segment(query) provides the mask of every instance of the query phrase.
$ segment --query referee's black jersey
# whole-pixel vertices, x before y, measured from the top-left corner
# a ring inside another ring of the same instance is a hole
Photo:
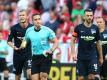
[[[22,28],[20,24],[19,23],[17,24],[12,27],[11,27],[9,36],[8,37],[8,41],[14,41],[14,45],[19,48],[25,35],[26,31],[29,27],[34,26],[31,24],[27,24],[29,25],[25,28]],[[16,51],[14,49],[14,53],[18,52],[22,55],[29,54],[31,54],[31,45],[32,44],[28,43],[26,48],[24,49],[23,49]]]
[[[78,38],[78,54],[77,58],[83,60],[87,60],[92,59],[96,57],[97,57],[97,56],[96,41],[100,40],[100,35],[99,30],[97,26],[93,24],[89,27],[87,27],[83,24],[78,25],[76,26],[72,35],[73,36]]]
[[[104,30],[104,31],[100,33],[101,40],[102,44],[103,55],[105,56],[106,53],[107,55],[107,30]]]

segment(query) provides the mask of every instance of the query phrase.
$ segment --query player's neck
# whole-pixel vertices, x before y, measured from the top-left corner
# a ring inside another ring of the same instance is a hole
[[[103,28],[100,28],[99,31],[102,32],[106,29]]]
[[[84,25],[87,27],[91,27],[92,23],[87,23],[85,20]]]
[[[26,22],[24,23],[20,23],[20,24],[22,28],[26,28],[28,25],[28,23]]]

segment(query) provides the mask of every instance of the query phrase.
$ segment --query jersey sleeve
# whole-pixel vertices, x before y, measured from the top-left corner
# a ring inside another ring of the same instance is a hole
[[[96,28],[96,34],[95,39],[96,41],[100,40],[100,33],[98,28]]]
[[[56,37],[54,32],[50,29],[48,29],[49,33],[49,39],[51,40],[55,38]]]
[[[78,26],[76,26],[73,33],[72,34],[73,37],[78,37]]]
[[[13,27],[11,27],[8,37],[8,41],[13,41],[11,40],[15,37],[14,36],[15,31]]]

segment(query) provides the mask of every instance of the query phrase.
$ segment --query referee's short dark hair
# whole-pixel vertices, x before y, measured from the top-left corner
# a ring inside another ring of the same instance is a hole
[[[37,15],[41,16],[40,13],[35,13],[32,15],[32,19],[33,21],[33,17]]]
[[[84,13],[87,12],[92,12],[93,14],[93,10],[89,8],[87,9],[85,9]]]

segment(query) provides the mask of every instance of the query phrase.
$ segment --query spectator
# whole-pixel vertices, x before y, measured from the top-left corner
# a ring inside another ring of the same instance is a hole
[[[12,17],[11,22],[12,20],[11,24],[14,25],[18,22],[17,12],[18,13],[17,7],[17,3],[16,2],[12,2],[11,5],[12,12],[11,12],[10,16]]]
[[[56,7],[56,0],[50,0],[44,1],[46,0],[41,0],[42,5],[44,10],[48,10],[53,7]]]
[[[44,11],[41,16],[41,17],[43,24],[47,24],[45,23],[48,22],[50,19],[49,11]]]
[[[1,70],[4,74],[4,80],[8,80],[9,74],[8,67],[7,69],[7,64],[5,59],[7,54],[8,54],[8,46],[6,41],[4,40],[3,40],[2,36],[3,38],[1,31],[0,33],[0,46],[3,46],[1,47],[0,48],[0,72]],[[1,80],[1,79],[0,78],[0,80]]]
[[[0,29],[0,33],[2,33],[2,38],[3,40],[7,40],[9,31],[8,30],[4,30],[1,24]]]
[[[34,7],[35,3],[34,5],[34,1],[30,1],[28,5],[28,9],[27,7],[29,18],[29,22],[32,23],[32,16],[34,13],[38,13],[40,12],[36,9]]]
[[[102,17],[103,13],[102,15],[103,11],[103,2],[101,1],[97,1],[96,4],[97,5],[94,13],[94,18],[98,17]]]
[[[70,28],[70,27],[74,27],[73,23],[70,21],[70,14],[69,13],[65,13],[64,15],[63,13],[63,22],[60,26],[61,30],[62,28],[63,34],[64,32],[67,36],[68,35]]]
[[[51,17],[50,21],[46,22],[45,26],[50,27],[48,28],[52,29],[55,33],[56,31],[59,26],[59,22],[57,20],[58,16],[57,18],[57,13],[55,9],[56,8],[52,8],[49,13],[50,13],[50,19]]]
[[[84,14],[84,10],[81,2],[79,1],[77,1],[76,4],[76,8],[73,9],[71,16],[73,22],[75,22],[77,17],[79,16],[77,15],[83,16]]]

